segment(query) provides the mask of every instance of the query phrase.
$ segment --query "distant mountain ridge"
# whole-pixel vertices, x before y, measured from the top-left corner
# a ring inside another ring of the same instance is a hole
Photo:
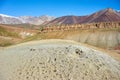
[[[28,23],[29,24],[40,25],[46,22],[50,21],[54,19],[54,17],[45,15],[43,16],[36,17],[32,16],[22,16],[18,17],[10,16],[2,14],[0,14],[0,24],[21,24]]]
[[[102,22],[111,22],[120,21],[120,11],[118,10],[114,10],[111,8],[106,8],[108,9],[104,9],[94,13],[90,15],[84,16],[74,16],[72,15],[59,17],[57,18],[51,16],[47,16],[47,15],[37,17],[33,16],[22,16],[18,17],[10,16],[2,14],[0,14],[0,24],[23,24],[25,23],[37,25],[53,25],[68,24],[76,24],[87,23]]]
[[[20,18],[26,22],[27,23],[36,25],[40,25],[46,22],[50,21],[54,19],[54,17],[46,15],[37,17],[31,16],[22,16],[18,17]]]
[[[78,24],[83,22],[87,17],[88,16],[64,16],[57,18],[47,23],[46,25],[54,25],[67,24]]]
[[[18,17],[10,16],[2,14],[0,14],[0,23],[3,24],[20,24],[25,23],[23,20]]]
[[[87,21],[87,23],[96,22],[109,22],[116,21],[120,21],[120,15],[117,14],[120,14],[116,11],[110,8],[107,9],[103,10],[102,10],[92,14],[93,15],[88,16],[88,18],[86,18],[85,22],[84,20],[85,24]]]
[[[53,25],[68,24],[76,24],[87,23],[102,22],[109,22],[120,21],[120,12],[112,9],[113,8],[106,8],[108,9],[101,10],[90,15],[86,16],[63,16],[55,19],[47,23],[47,25]]]

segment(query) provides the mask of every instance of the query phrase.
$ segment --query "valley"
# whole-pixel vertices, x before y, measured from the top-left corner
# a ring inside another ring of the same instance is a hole
[[[70,15],[58,17],[57,18],[50,16],[21,16],[17,17],[0,14],[0,69],[0,80],[120,80],[120,12],[117,11],[111,8],[107,8],[96,12],[92,14],[84,16],[78,16]]]

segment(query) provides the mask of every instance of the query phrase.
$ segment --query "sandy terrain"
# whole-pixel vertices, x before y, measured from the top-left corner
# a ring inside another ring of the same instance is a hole
[[[116,60],[110,56],[105,53],[106,52],[99,51],[91,47],[88,47],[84,45],[73,41],[61,40],[43,40],[39,41],[36,41],[24,43],[17,45],[5,48],[1,48],[0,51],[0,80],[120,80],[120,62]]]

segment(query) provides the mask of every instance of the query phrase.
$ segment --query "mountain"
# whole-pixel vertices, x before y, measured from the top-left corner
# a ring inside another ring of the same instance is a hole
[[[0,24],[23,24],[27,23],[37,25],[39,25],[52,20],[55,18],[53,17],[44,15],[44,16],[35,17],[33,16],[22,16],[18,17],[10,16],[2,14],[0,14]]]
[[[120,16],[120,10],[118,10],[116,11],[119,16]]]
[[[93,15],[87,16],[89,17],[85,19],[87,20],[83,21],[83,23],[87,23],[98,22],[109,22],[120,21],[120,17],[119,13],[116,13],[118,12],[110,8],[106,9],[105,9],[92,14]]]
[[[5,15],[4,14],[0,14],[0,24],[19,24],[24,23],[24,21],[17,17]]]
[[[116,11],[111,8],[107,8],[107,9],[102,10],[94,13],[90,15],[84,16],[65,16],[57,18],[53,20],[46,24],[49,25],[54,25],[57,24],[55,25],[62,24],[73,24],[86,23],[101,22],[109,22],[120,21],[120,12],[118,11]]]
[[[30,16],[22,16],[18,18],[20,18],[25,21],[25,22],[30,24],[39,25],[52,20],[55,18],[50,16],[45,15],[43,16],[38,17]]]
[[[63,24],[77,24],[83,21],[88,17],[86,16],[62,16],[64,17],[60,17],[53,20],[46,24],[51,25],[53,25],[58,24],[56,25]]]
[[[106,8],[108,9],[101,10],[90,15],[84,16],[74,16],[72,15],[59,17],[57,18],[51,17],[53,16],[48,16],[46,15],[37,17],[33,16],[22,16],[18,17],[10,16],[2,14],[0,14],[0,23],[3,24],[21,24],[25,23],[37,25],[42,25],[40,24],[45,25],[53,25],[68,24],[76,24],[87,23],[102,22],[109,22],[120,21],[120,11],[118,10],[114,10],[111,8]]]

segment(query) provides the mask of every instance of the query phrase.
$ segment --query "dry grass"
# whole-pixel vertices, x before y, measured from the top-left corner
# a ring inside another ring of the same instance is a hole
[[[7,36],[11,37],[15,37],[16,38],[20,37],[18,33],[11,31],[9,31],[4,28],[0,26],[0,36],[6,36],[7,38]]]
[[[3,47],[9,46],[14,44],[14,42],[12,40],[0,39],[0,46]]]

